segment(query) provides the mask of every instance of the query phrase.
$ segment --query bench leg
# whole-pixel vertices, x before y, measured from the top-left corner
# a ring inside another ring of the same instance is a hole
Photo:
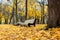
[[[28,25],[30,28],[30,23]]]
[[[29,22],[28,26],[30,27],[30,25],[34,25],[35,28],[35,24],[30,24]]]
[[[35,28],[35,23],[34,26]]]

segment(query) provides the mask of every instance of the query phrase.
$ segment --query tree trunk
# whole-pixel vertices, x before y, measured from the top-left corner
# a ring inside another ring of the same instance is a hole
[[[55,27],[60,26],[60,0],[48,0],[48,24],[47,22],[48,27]]]
[[[26,0],[26,14],[25,19],[27,19],[27,11],[28,13],[27,6],[28,0]]]

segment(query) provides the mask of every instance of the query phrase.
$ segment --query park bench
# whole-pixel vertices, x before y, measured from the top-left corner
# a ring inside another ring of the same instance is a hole
[[[23,22],[17,22],[16,25],[27,26],[31,27],[30,26],[30,25],[34,25],[35,27],[36,19],[30,19],[28,20],[27,20]]]

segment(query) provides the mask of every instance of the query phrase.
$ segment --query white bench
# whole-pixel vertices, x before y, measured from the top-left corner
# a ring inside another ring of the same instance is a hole
[[[24,25],[27,26],[30,22],[30,24],[34,23],[34,20],[36,19],[30,19],[28,20],[24,21],[26,22],[17,22],[16,25]]]

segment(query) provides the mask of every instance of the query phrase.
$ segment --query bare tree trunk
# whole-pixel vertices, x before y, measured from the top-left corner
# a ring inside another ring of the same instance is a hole
[[[0,16],[0,25],[2,21],[1,17]]]
[[[27,7],[28,0],[26,0],[26,14],[25,18],[27,19],[27,10],[28,12]]]
[[[16,17],[16,24],[18,20],[17,17],[17,0],[16,1],[16,15],[15,13]]]
[[[48,26],[49,27],[55,27],[60,26],[60,0],[48,0],[48,24],[47,22]]]
[[[9,24],[11,24],[12,19],[14,16],[14,7],[13,5],[12,15],[11,15]]]

